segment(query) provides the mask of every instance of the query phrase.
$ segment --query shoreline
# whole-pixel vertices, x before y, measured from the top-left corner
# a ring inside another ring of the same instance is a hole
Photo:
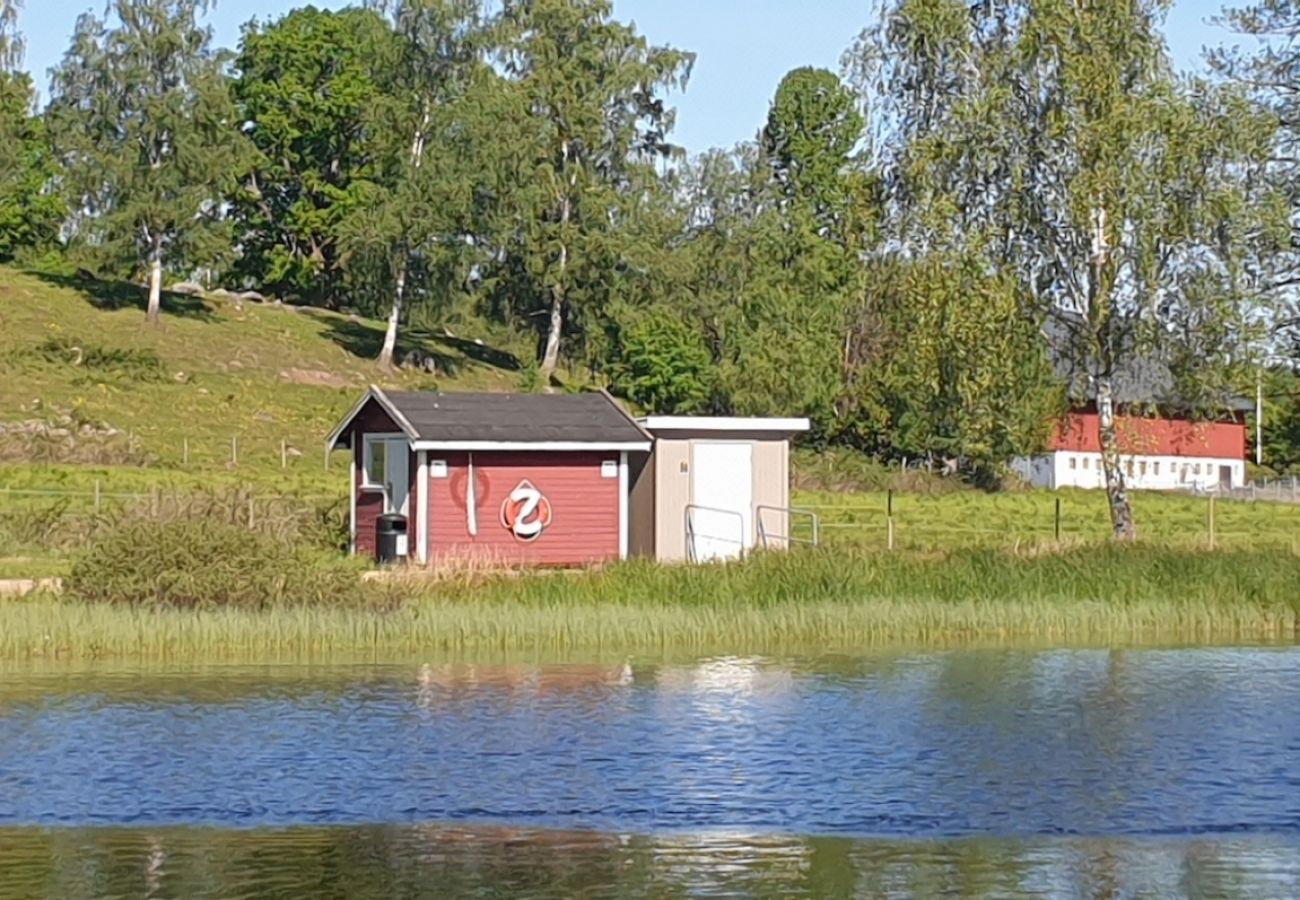
[[[1045,552],[966,551],[934,556],[816,551],[763,554],[733,565],[670,567],[635,561],[596,571],[523,579],[507,574],[423,582],[357,583],[356,594],[319,604],[237,609],[214,603],[199,609],[156,608],[124,602],[89,602],[77,598],[74,583],[65,594],[36,593],[0,601],[0,660],[63,659],[347,658],[361,656],[682,652],[719,650],[744,655],[799,648],[824,652],[890,646],[932,647],[1034,642],[1057,646],[1128,643],[1295,641],[1300,631],[1300,555],[1242,551],[1198,552],[1146,546],[1083,545]]]

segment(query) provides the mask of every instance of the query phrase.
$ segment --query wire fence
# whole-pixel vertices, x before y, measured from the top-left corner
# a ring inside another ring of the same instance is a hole
[[[1300,503],[1300,476],[1282,476],[1271,478],[1257,478],[1242,487],[1221,490],[1220,495],[1241,500]]]
[[[347,502],[346,494],[280,494],[243,487],[206,490],[160,487],[144,491],[109,490],[97,481],[88,489],[49,488],[45,487],[0,488],[0,558],[69,554],[123,520],[163,522],[198,518],[223,521],[239,527],[291,540],[300,537],[327,540],[346,524]]]
[[[995,497],[967,503],[914,497],[896,498],[891,494],[875,505],[800,503],[801,507],[818,516],[822,546],[936,551],[961,547],[1003,547],[1055,545],[1105,539],[1112,533],[1106,507],[1063,502],[1060,497],[1013,497],[1000,506]],[[1149,542],[1189,548],[1272,549],[1300,552],[1300,505],[1292,506],[1285,495],[1281,504],[1238,502],[1253,499],[1248,492],[1236,498],[1212,494],[1198,498],[1185,495],[1179,502],[1144,507],[1140,500],[1136,505],[1139,538]],[[807,525],[792,523],[794,536],[808,538]],[[1259,501],[1273,499],[1259,492]]]
[[[200,424],[189,430],[184,423],[169,422],[159,427],[103,433],[85,430],[70,420],[53,424],[40,423],[30,428],[0,425],[0,461],[97,465],[128,465],[132,467],[205,470],[242,468],[327,471],[342,464],[346,469],[346,452],[340,451],[343,459],[335,458],[333,449],[324,446],[317,432],[293,435],[257,429],[222,434],[204,429]]]

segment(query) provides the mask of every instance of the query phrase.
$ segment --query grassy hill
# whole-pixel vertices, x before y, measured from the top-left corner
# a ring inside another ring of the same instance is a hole
[[[0,446],[0,486],[29,483],[34,476],[28,464],[15,471],[12,463],[47,462],[55,465],[39,473],[42,481],[74,479],[88,465],[123,489],[158,482],[185,484],[195,475],[203,480],[270,481],[282,486],[335,485],[324,469],[322,441],[329,429],[370,382],[392,387],[503,391],[518,388],[522,377],[516,356],[470,338],[409,332],[400,346],[399,359],[415,351],[433,367],[383,374],[373,362],[383,337],[383,322],[318,310],[222,298],[164,297],[164,323],[154,328],[144,322],[141,292],[133,286],[27,273],[0,267],[0,423],[6,423]],[[283,441],[287,468],[281,469]],[[232,438],[238,463],[232,462]]]

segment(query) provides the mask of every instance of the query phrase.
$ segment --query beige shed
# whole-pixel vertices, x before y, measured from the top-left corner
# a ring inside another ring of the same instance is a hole
[[[756,547],[786,547],[790,533],[790,438],[809,429],[807,418],[761,418],[653,416],[637,420],[655,438],[651,456],[636,461],[630,473],[631,493],[629,531],[630,553],[666,561],[703,561],[739,557]]]

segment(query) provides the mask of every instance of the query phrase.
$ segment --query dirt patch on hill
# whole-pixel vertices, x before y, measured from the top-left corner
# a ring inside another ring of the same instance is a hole
[[[314,370],[294,368],[280,371],[279,376],[282,380],[297,384],[312,386],[339,388],[348,387],[353,384],[353,379],[343,375],[322,370]]]

